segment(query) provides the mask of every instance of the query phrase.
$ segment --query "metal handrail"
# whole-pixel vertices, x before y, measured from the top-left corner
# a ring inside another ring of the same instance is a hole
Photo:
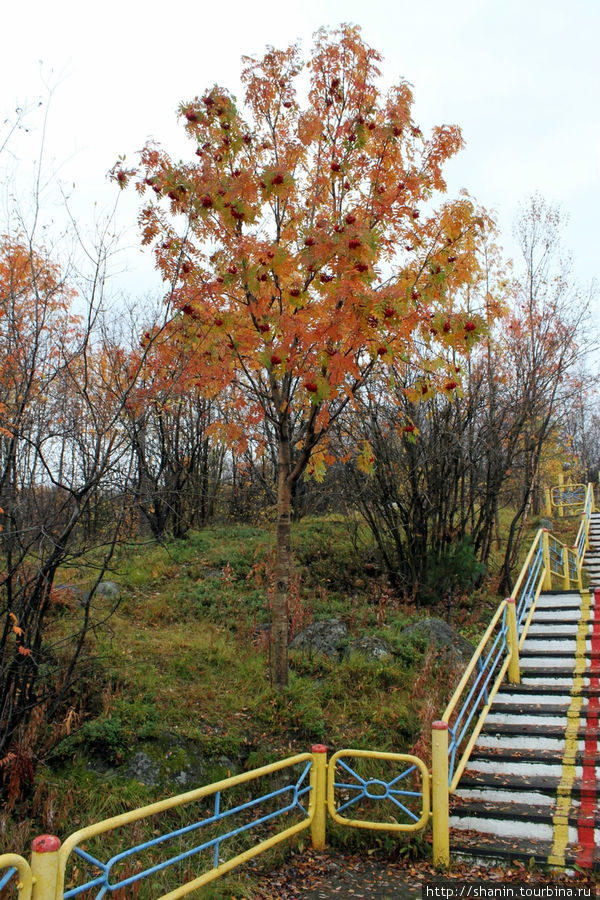
[[[434,723],[432,738],[432,780],[434,784],[434,864],[449,865],[448,818],[448,796],[456,790],[475,743],[482,729],[496,693],[506,674],[512,683],[520,682],[519,652],[523,645],[541,592],[552,589],[552,576],[560,577],[563,588],[568,589],[573,585],[581,590],[583,559],[587,548],[590,521],[594,508],[593,484],[586,489],[581,523],[574,547],[570,549],[546,530],[540,529],[533,540],[510,597],[500,603],[440,720]],[[441,773],[448,789],[443,788]]]
[[[57,895],[65,900],[97,888],[96,900],[100,900],[107,892],[126,887],[206,850],[213,851],[213,868],[175,890],[161,896],[160,900],[177,900],[285,839],[311,826],[315,810],[312,784],[308,781],[313,763],[313,754],[304,753],[216,783],[148,805],[91,825],[76,832],[67,839],[58,852],[59,884],[63,886],[67,862],[73,852],[101,873],[84,883]],[[211,796],[215,798],[212,815],[179,829],[173,830],[114,855],[106,861],[99,860],[80,846],[96,836]],[[283,797],[287,794],[290,798],[281,808],[218,835],[119,881],[110,882],[111,871],[121,861],[159,844],[163,844],[185,834],[190,834],[212,824],[224,821],[237,813],[247,810],[258,810],[261,803]],[[303,763],[304,767],[297,780],[248,802],[226,810],[221,809],[221,793],[227,789]],[[220,859],[220,846],[224,841],[298,809],[303,816],[302,820],[226,861]],[[301,802],[304,795],[309,795],[308,811]]]

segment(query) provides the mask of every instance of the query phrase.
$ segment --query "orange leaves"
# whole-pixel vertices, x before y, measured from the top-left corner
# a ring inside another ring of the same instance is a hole
[[[308,147],[310,144],[318,142],[322,136],[324,128],[323,122],[320,116],[313,110],[308,110],[298,118],[297,132],[299,140],[304,147]]]
[[[12,622],[13,623],[11,627],[13,632],[19,637],[23,635],[23,631],[18,625],[18,620],[15,614],[9,611],[8,615]]]
[[[432,137],[426,146],[426,155],[429,171],[428,175],[431,186],[437,190],[443,191],[447,188],[441,174],[443,163],[457,153],[463,147],[464,143],[460,129],[455,126],[444,126],[434,127]]]
[[[306,67],[308,91],[303,98],[297,89],[303,64],[297,45],[280,50],[269,47],[262,58],[244,58],[245,109],[239,109],[229,91],[217,86],[179,107],[185,129],[192,142],[192,162],[176,163],[154,144],[144,149],[138,187],[148,202],[140,218],[143,241],[154,245],[157,261],[168,286],[168,296],[184,314],[173,320],[172,331],[187,351],[186,378],[210,399],[236,393],[232,419],[261,415],[280,426],[293,420],[297,436],[309,429],[317,446],[338,411],[351,402],[374,368],[388,370],[416,346],[432,358],[424,396],[445,390],[442,371],[449,355],[467,353],[484,332],[485,320],[478,313],[462,313],[459,295],[477,276],[477,215],[468,197],[431,212],[432,191],[443,190],[442,166],[462,145],[459,129],[443,125],[426,138],[411,117],[413,94],[404,80],[384,94],[378,81],[380,55],[365,44],[357,27],[344,26],[334,31],[320,30]],[[169,341],[162,344],[156,366],[168,370]]]
[[[62,357],[62,348],[79,334],[79,320],[69,312],[69,307],[75,293],[65,282],[59,268],[44,254],[36,251],[27,242],[7,236],[0,236],[0,355],[2,362],[3,402],[0,402],[0,436],[5,438],[17,433],[23,424],[19,420],[29,401],[35,399],[40,417],[48,414],[48,381],[56,371],[56,365]]]
[[[269,47],[263,58],[259,60],[251,57],[243,57],[244,67],[241,77],[242,83],[246,85],[246,102],[257,117],[270,117],[275,120],[280,116],[293,115],[295,111],[295,92],[293,79],[301,72],[302,64],[299,54],[299,49],[295,44],[284,50],[279,50]]]
[[[28,657],[32,655],[31,649],[24,647],[21,642],[24,635],[24,631],[18,624],[18,620],[15,614],[9,611],[8,616],[12,623],[11,628],[16,637],[17,647],[17,651],[20,655]]]

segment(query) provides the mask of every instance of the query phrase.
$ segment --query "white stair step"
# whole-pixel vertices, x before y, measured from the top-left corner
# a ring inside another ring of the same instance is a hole
[[[543,637],[528,636],[525,641],[522,649],[527,652],[538,651],[551,654],[554,651],[568,652],[575,654],[577,647],[577,641],[575,637],[569,638],[558,639],[553,640]]]
[[[526,705],[533,704],[542,705],[547,704],[551,705],[568,704],[571,702],[571,695],[567,693],[559,695],[545,693],[533,694],[527,694],[502,692],[497,694],[494,700],[492,709],[495,709],[497,704],[517,704]]]
[[[563,751],[565,748],[565,738],[559,738],[535,736],[535,739],[529,736],[517,735],[486,735],[480,736],[477,742],[477,747],[492,749],[516,750],[527,749],[534,747],[541,750],[554,750]],[[578,749],[584,749],[585,745],[585,741],[578,741]]]
[[[549,795],[532,791],[520,792],[505,790],[494,790],[486,788],[482,788],[481,790],[469,788],[465,789],[460,788],[454,793],[457,798],[465,800],[473,800],[477,802],[523,803],[528,805],[541,806],[553,806],[556,798]]]
[[[553,824],[518,820],[481,818],[477,816],[473,817],[457,817],[451,816],[449,822],[451,828],[482,832],[512,839],[525,838],[531,840],[551,841],[553,837]],[[569,827],[569,842],[576,840],[577,829]]]
[[[532,622],[537,622],[578,621],[581,616],[582,610],[580,606],[576,606],[561,609],[545,608],[537,608],[532,618]]]
[[[527,726],[527,718],[522,715],[509,713],[498,712],[491,710],[485,721],[487,725],[519,725],[523,724],[525,729]],[[566,712],[565,715],[561,715],[535,716],[535,724],[540,725],[559,726],[564,725],[566,728],[567,718]]]
[[[543,654],[538,656],[524,657],[520,659],[520,663],[521,669],[532,668],[563,668],[567,669],[575,665],[575,660],[563,657],[554,657]]]
[[[468,764],[468,771],[493,774],[499,774],[530,777],[561,777],[563,770],[562,763],[528,762],[520,762],[516,760],[505,760],[501,761],[489,760],[471,760]],[[575,766],[575,778],[581,778],[583,773],[583,766]],[[595,767],[596,779],[600,773],[600,767]]]

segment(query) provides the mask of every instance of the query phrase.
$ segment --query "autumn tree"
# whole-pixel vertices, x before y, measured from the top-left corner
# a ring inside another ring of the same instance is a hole
[[[161,540],[167,532],[179,538],[193,525],[202,526],[212,518],[220,489],[225,449],[209,437],[208,428],[217,417],[215,400],[206,399],[199,393],[192,378],[195,368],[184,347],[174,345],[158,310],[152,310],[139,339],[139,312],[133,308],[129,310],[128,331],[117,342],[128,349],[129,369],[118,382],[122,400],[122,426],[129,439],[135,463],[132,489],[138,513],[139,532]]]
[[[426,138],[411,117],[412,93],[404,80],[383,94],[379,84],[379,54],[365,44],[357,27],[343,26],[335,32],[318,31],[311,59],[303,66],[299,48],[269,49],[261,59],[245,58],[242,74],[246,102],[241,109],[229,91],[217,85],[179,108],[196,158],[178,163],[154,143],[145,147],[138,173],[119,164],[113,174],[122,186],[135,174],[138,189],[147,200],[140,217],[144,243],[152,245],[171,297],[181,312],[172,321],[172,346],[185,347],[195,366],[194,380],[205,398],[227,397],[228,425],[218,424],[225,440],[241,449],[257,424],[267,419],[276,442],[277,468],[276,590],[271,613],[271,672],[276,686],[287,682],[287,599],[291,564],[290,523],[294,486],[306,472],[319,476],[334,457],[328,440],[333,425],[354,402],[370,374],[406,354],[419,366],[418,346],[429,348],[426,377],[420,382],[423,392],[457,389],[460,377],[448,367],[444,348],[451,344],[467,351],[483,331],[484,321],[452,306],[458,287],[472,278],[479,223],[467,196],[433,210],[434,195],[445,190],[441,167],[463,144],[458,127],[439,126]],[[366,445],[351,450],[365,469],[371,465],[371,449]],[[307,81],[307,97],[297,91]]]
[[[88,630],[98,622],[93,609],[94,593],[109,563],[126,512],[124,487],[130,463],[130,444],[119,424],[121,399],[115,391],[114,372],[122,367],[123,349],[102,342],[94,333],[98,299],[93,293],[87,297],[88,315],[74,316],[72,305],[75,293],[68,280],[46,252],[35,249],[24,235],[0,238],[0,753],[3,759],[3,780],[8,782],[26,757],[32,762],[32,748],[23,746],[25,727],[36,707],[41,713],[37,721],[51,721],[73,686]],[[87,593],[76,604],[60,598],[54,584],[61,565],[77,566],[92,546],[99,551]],[[64,605],[63,626],[71,632],[53,641],[49,627],[61,601]]]
[[[519,541],[535,494],[544,449],[557,433],[579,390],[578,365],[590,349],[593,339],[587,327],[588,303],[572,276],[569,263],[561,247],[563,219],[560,209],[534,194],[523,208],[514,228],[521,254],[520,267],[514,285],[515,303],[501,337],[495,375],[510,395],[511,403],[506,417],[515,441],[514,454],[511,463],[516,484],[513,516],[510,523],[502,569],[501,590],[511,590],[511,569],[515,565]]]
[[[372,473],[361,472],[355,464],[344,468],[346,506],[361,513],[372,533],[384,568],[395,590],[419,600],[437,591],[436,579],[462,546],[463,564],[470,554],[472,566],[465,565],[464,580],[453,576],[454,586],[463,588],[480,575],[488,559],[500,492],[508,469],[499,447],[504,442],[500,427],[506,411],[496,398],[496,383],[493,372],[496,361],[492,334],[500,328],[511,286],[498,244],[495,225],[490,216],[481,211],[482,226],[476,254],[477,266],[471,281],[463,286],[460,303],[467,317],[480,316],[487,324],[487,338],[472,349],[449,341],[445,349],[447,366],[460,376],[460,390],[450,378],[437,393],[428,389],[427,358],[421,350],[420,367],[405,358],[397,358],[392,365],[393,381],[386,372],[373,375],[340,439],[344,444],[358,437],[370,443],[377,461]],[[459,323],[443,320],[442,332],[450,336]]]

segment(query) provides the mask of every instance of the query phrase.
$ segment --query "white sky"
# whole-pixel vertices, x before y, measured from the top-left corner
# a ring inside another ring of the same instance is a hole
[[[104,176],[120,153],[135,163],[137,150],[152,136],[174,155],[184,153],[187,145],[175,115],[176,107],[218,81],[239,96],[240,56],[261,54],[266,44],[286,46],[299,38],[307,51],[319,25],[335,26],[345,21],[361,25],[365,41],[384,55],[382,70],[388,84],[403,76],[414,85],[414,119],[426,131],[435,124],[460,124],[467,146],[446,170],[450,196],[464,187],[481,204],[496,211],[506,252],[515,253],[510,232],[520,204],[534,191],[559,204],[569,219],[564,242],[574,255],[576,277],[585,286],[600,275],[597,220],[600,201],[600,0],[321,0],[247,0],[133,3],[129,0],[103,0],[93,3],[71,0],[19,0],[3,8],[0,60],[0,113],[4,118],[14,107],[44,96],[44,80],[57,86],[52,97],[45,152],[47,167],[71,190],[75,183],[72,204],[78,222],[90,229],[98,211],[108,209],[115,192]],[[133,296],[161,292],[150,262],[135,247],[134,229],[121,242],[120,272],[112,286]],[[32,116],[31,131],[14,143],[13,186],[23,195],[39,150],[40,116]],[[53,177],[42,197],[44,216],[62,219]],[[131,190],[120,208],[120,227],[133,229],[138,201]]]

